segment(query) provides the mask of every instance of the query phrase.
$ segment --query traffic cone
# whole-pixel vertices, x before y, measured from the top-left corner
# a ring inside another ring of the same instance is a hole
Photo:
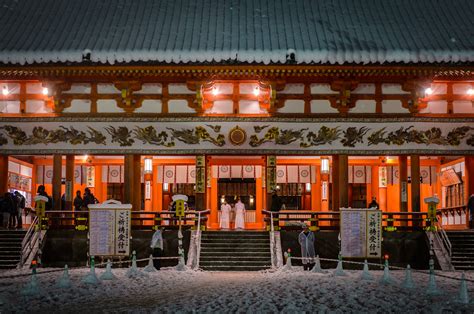
[[[36,268],[36,261],[32,261],[32,273],[30,281],[26,284],[24,288],[22,289],[21,294],[27,296],[32,296],[39,295],[40,291],[39,283],[37,279]]]
[[[405,277],[402,287],[408,289],[412,289],[416,288],[416,286],[413,281],[412,276],[411,267],[408,263],[406,270],[405,271]]]
[[[100,282],[96,275],[95,270],[95,263],[94,256],[91,256],[90,272],[85,276],[82,280],[83,283],[95,285],[99,283]]]
[[[467,285],[465,279],[465,275],[463,271],[461,279],[461,284],[459,292],[459,297],[458,301],[463,304],[469,304],[470,300],[467,288]]]
[[[154,266],[153,261],[153,257],[150,253],[149,260],[149,262],[147,266],[143,269],[146,272],[156,272],[157,270]]]
[[[64,270],[63,274],[60,278],[57,283],[57,287],[62,288],[64,289],[69,288],[72,286],[68,271],[68,265],[66,264],[64,268]]]
[[[429,280],[428,286],[426,291],[428,295],[439,295],[440,293],[440,291],[438,290],[435,278],[434,265],[434,260],[432,259],[430,259],[429,264],[430,269]]]
[[[112,263],[110,259],[108,259],[106,267],[106,270],[100,277],[101,280],[116,280],[117,278],[112,272]]]
[[[337,276],[346,276],[346,273],[345,273],[343,268],[342,257],[340,253],[338,256],[338,263],[336,268],[334,272],[334,275]]]
[[[136,251],[133,251],[132,254],[132,265],[127,271],[126,275],[130,278],[135,278],[147,276],[147,275],[139,270],[137,266],[136,257]]]
[[[324,273],[324,271],[321,267],[320,262],[319,255],[316,256],[315,264],[311,271],[311,272],[320,273]]]
[[[382,278],[380,279],[380,283],[383,284],[393,284],[394,282],[394,281],[390,274],[389,267],[388,257],[385,257],[384,270],[384,272]]]
[[[368,280],[370,281],[374,279],[372,274],[369,271],[368,263],[366,259],[364,262],[364,264],[363,271],[361,275],[360,279],[364,280]]]

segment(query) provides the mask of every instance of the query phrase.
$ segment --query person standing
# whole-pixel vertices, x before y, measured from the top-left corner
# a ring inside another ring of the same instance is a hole
[[[371,202],[368,206],[369,210],[371,208],[379,209],[379,205],[376,200],[376,197],[373,197]]]
[[[18,224],[18,216],[19,212],[18,208],[19,204],[19,200],[14,193],[9,193],[13,206],[10,206],[10,212],[9,227],[10,229],[14,229],[17,228]]]
[[[245,215],[246,209],[245,211],[245,206],[241,201],[240,197],[239,197],[237,202],[235,205],[235,229],[245,229]]]
[[[75,212],[76,211],[81,211],[83,206],[83,200],[81,195],[81,191],[79,190],[77,190],[76,193],[76,195],[73,202]]]
[[[18,215],[17,222],[18,220],[17,228],[20,229],[22,228],[22,216],[24,212],[24,210],[26,206],[26,200],[24,196],[18,191],[15,191],[15,195],[17,199],[18,203]]]
[[[302,232],[299,235],[298,241],[301,247],[301,253],[303,266],[304,270],[311,270],[314,265],[315,252],[314,245],[315,238],[314,237],[314,232],[310,231],[307,225],[305,225]]]
[[[472,195],[469,197],[468,203],[469,219],[469,227],[470,229],[474,229],[474,194],[470,194]]]
[[[88,209],[88,205],[93,204],[99,203],[95,197],[91,192],[89,188],[85,188],[85,191],[83,199],[83,206],[87,209]]]
[[[274,190],[272,195],[271,202],[271,211],[275,211],[276,212],[280,211],[282,207],[282,203],[280,198],[278,195],[276,190]]]
[[[157,257],[161,257],[163,252],[163,241],[162,230],[160,226],[155,232],[152,237],[152,240],[150,246],[152,249],[152,255],[154,258]],[[160,259],[153,259],[153,263],[154,267],[158,270],[160,270],[161,264]]]
[[[229,229],[230,227],[230,219],[231,207],[227,202],[225,199],[221,206],[220,225],[220,229]]]
[[[3,228],[8,229],[10,221],[10,214],[14,205],[14,201],[9,192],[6,192],[0,204],[0,209],[2,213],[3,217]]]
[[[44,185],[40,185],[37,190],[37,193],[38,195],[46,197],[48,200],[45,204],[45,211],[49,211],[52,210],[52,199],[47,193]]]

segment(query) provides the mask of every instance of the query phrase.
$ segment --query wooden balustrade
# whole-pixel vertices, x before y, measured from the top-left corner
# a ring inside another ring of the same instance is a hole
[[[169,211],[131,211],[131,226],[133,230],[151,230],[158,226],[165,226],[172,229],[178,227],[179,218],[174,216],[175,212]],[[47,219],[48,229],[66,229],[87,230],[89,214],[88,211],[46,211],[45,216]],[[188,228],[197,227],[198,221],[198,211],[186,211],[185,216],[181,218],[181,227]],[[207,211],[201,211],[201,226],[206,226],[207,219],[210,211],[206,210]]]
[[[275,230],[281,229],[286,230],[301,230],[301,223],[305,223],[309,225],[312,230],[329,231],[335,231],[339,230],[339,212],[325,211],[282,211],[278,212],[262,211],[265,215],[264,219],[269,231],[271,223],[270,214],[271,212],[273,216]],[[426,212],[382,212],[382,225],[385,231],[407,231],[424,230],[428,225]]]
[[[468,228],[469,216],[469,212],[466,205],[444,208],[440,208],[437,213],[438,215],[438,219],[440,222],[443,229],[464,229]]]

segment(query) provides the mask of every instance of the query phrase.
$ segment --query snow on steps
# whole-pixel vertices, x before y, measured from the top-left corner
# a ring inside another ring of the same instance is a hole
[[[27,231],[21,230],[0,230],[0,269],[9,269],[16,268],[20,261],[21,255],[22,242],[25,235]]]
[[[201,243],[200,266],[203,270],[218,271],[254,271],[271,268],[270,241],[268,232],[240,231],[211,231],[202,233]]]
[[[448,231],[446,232],[450,241],[452,245],[452,253],[451,260],[452,264],[457,271],[462,270],[474,270],[474,231],[467,231]]]

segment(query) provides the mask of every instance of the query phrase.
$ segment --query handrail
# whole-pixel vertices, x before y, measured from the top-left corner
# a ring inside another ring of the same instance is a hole
[[[35,232],[34,232],[39,220],[38,216],[35,216],[34,220],[31,223],[22,241],[22,245],[21,246],[22,248],[20,260],[20,265],[23,265],[25,261],[25,257],[28,257],[32,250],[32,239],[34,235]]]
[[[439,231],[440,237],[445,248],[448,252],[450,259],[452,255],[452,245],[446,232],[442,227],[438,220],[436,223],[437,228]]]

